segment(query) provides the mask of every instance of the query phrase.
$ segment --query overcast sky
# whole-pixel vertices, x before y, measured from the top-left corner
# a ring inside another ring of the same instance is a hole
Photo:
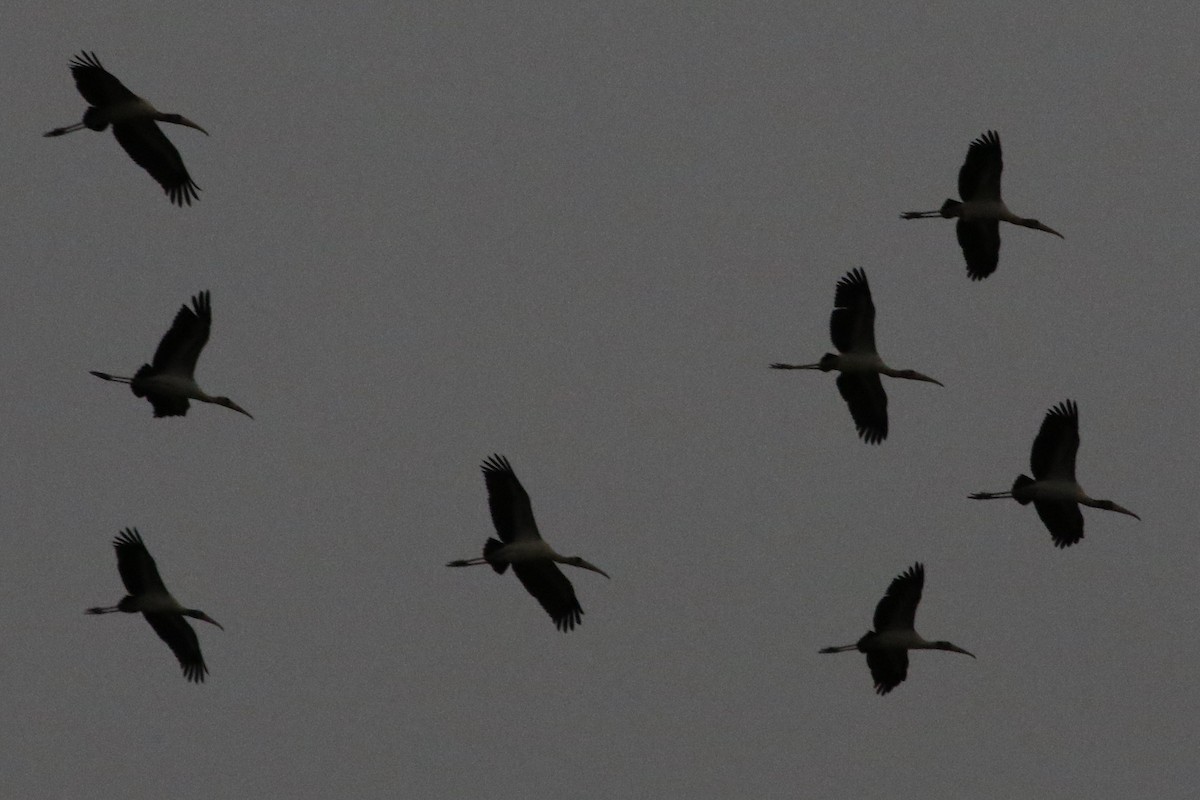
[[[1043,3],[959,2],[819,7],[808,4],[521,3],[22,4],[3,15],[4,250],[0,603],[0,793],[12,798],[955,798],[1192,798],[1200,784],[1196,615],[1198,517],[1196,325],[1198,22],[1194,3],[1051,10]],[[474,557],[492,531],[479,463],[494,451],[509,457],[551,545],[601,566],[613,579],[568,568],[586,615],[564,636],[510,574],[444,568],[446,560]],[[769,371],[770,361],[812,362],[829,349],[828,322],[836,280],[855,266],[870,276],[882,356],[946,384],[889,381],[891,435],[877,448],[859,442],[831,374]],[[177,209],[107,134],[40,135],[83,114],[67,62],[87,48],[132,90],[210,131],[164,126],[202,190],[198,204]],[[1045,410],[1068,397],[1080,405],[1079,477],[1086,490],[1137,511],[1143,520],[1087,509],[1084,542],[1058,551],[1030,507],[968,501],[970,491],[1006,489],[1021,471]],[[898,219],[952,197],[968,142],[990,128],[1001,132],[1008,205],[1064,233],[1065,239],[1006,225],[998,272],[981,284],[968,281],[951,222]],[[187,684],[170,652],[140,617],[83,615],[123,595],[110,540],[124,526],[138,526],[172,592],[226,627],[197,626],[211,674],[204,685]],[[215,326],[197,371],[202,387],[241,403],[255,419],[205,404],[171,420],[88,370],[129,374],[148,358],[180,305],[210,289]],[[928,573],[917,629],[977,654],[914,653],[907,682],[877,698],[861,654],[817,655],[861,636],[888,581],[918,560]]]

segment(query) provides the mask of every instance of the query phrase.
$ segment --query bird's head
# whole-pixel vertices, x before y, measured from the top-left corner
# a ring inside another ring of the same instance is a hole
[[[1140,517],[1135,513],[1109,500],[1100,500],[1102,501],[1097,501],[1095,507],[1102,509],[1124,514],[1135,518],[1140,521]]]
[[[959,653],[975,658],[974,654],[947,641],[938,641],[933,643],[935,648],[936,649]]]
[[[203,621],[207,622],[214,625],[220,629],[224,630],[222,625],[221,625],[202,611],[194,609],[190,609],[182,612],[187,616]]]
[[[239,406],[227,397],[215,397],[213,402],[241,413],[253,419],[252,415],[244,409]]]
[[[897,372],[896,377],[916,380],[933,383],[940,386],[945,386],[941,382],[933,378],[913,370],[902,370]]]
[[[607,578],[611,577],[601,569],[583,559],[583,558],[576,556],[565,558],[563,563],[595,572],[600,574]]]
[[[186,126],[198,130],[206,135],[209,135],[207,131],[198,124],[179,114],[164,114],[160,119],[160,121]]]

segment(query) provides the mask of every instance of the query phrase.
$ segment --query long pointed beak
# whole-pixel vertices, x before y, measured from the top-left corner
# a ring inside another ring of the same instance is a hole
[[[940,210],[935,210],[933,211],[925,211],[903,212],[899,215],[904,219],[914,219],[938,217],[942,216]]]
[[[198,130],[206,135],[209,135],[205,129],[198,124],[184,117],[180,117],[177,123]]]
[[[219,623],[210,617],[205,614],[198,616],[197,618],[207,622],[214,625],[220,629],[224,630],[223,626]]]
[[[579,566],[584,568],[598,573],[602,575],[607,578],[611,579],[609,575],[603,570],[588,562],[581,560]]]
[[[947,644],[946,649],[955,652],[967,655],[973,658],[977,658],[974,654],[962,648],[956,646],[952,644]]]
[[[933,383],[944,388],[944,384],[937,380],[931,377],[915,371],[916,370],[902,370],[898,371],[891,371],[886,373],[895,378],[910,379]]]
[[[1112,510],[1123,514],[1128,515],[1140,521],[1142,520],[1139,515],[1114,503],[1112,509]]]
[[[252,419],[254,418],[250,413],[232,401],[227,398],[225,398],[223,402],[218,402],[226,407],[243,414]]]
[[[1034,227],[1039,230],[1052,234],[1060,238],[1065,240],[1064,236],[1055,230],[1041,223],[1037,223]]]

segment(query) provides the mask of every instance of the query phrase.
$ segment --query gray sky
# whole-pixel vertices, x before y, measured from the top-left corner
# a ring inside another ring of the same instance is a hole
[[[6,151],[2,474],[0,784],[6,797],[277,798],[1193,797],[1197,783],[1197,530],[1196,223],[1197,15],[1191,3],[1055,12],[1038,3],[936,3],[838,12],[800,3],[745,3],[684,12],[656,3],[435,4],[366,3],[332,13],[325,4],[27,4],[4,15],[1,135]],[[563,553],[584,555],[614,577],[571,571],[586,617],[564,636],[510,575],[443,568],[446,560],[476,556],[491,530],[479,462],[503,452],[530,493],[543,535]],[[889,382],[891,434],[880,448],[860,444],[829,374],[770,372],[770,361],[812,361],[829,349],[828,318],[836,279],[857,265],[871,278],[882,356],[947,384]],[[197,205],[178,210],[106,133],[42,139],[42,131],[78,120],[84,108],[66,64],[87,48],[135,92],[208,128],[167,130],[203,191]],[[1080,404],[1082,485],[1141,513],[1144,522],[1089,509],[1083,543],[1058,552],[1030,507],[967,501],[968,492],[1008,488],[1048,407],[1069,396]],[[1004,229],[1000,269],[981,285],[968,281],[949,221],[902,222],[899,211],[940,206],[971,140],[991,127],[1003,136],[1008,204],[1066,235]],[[149,357],[179,305],[210,288],[216,323],[197,375],[210,392],[229,395],[257,418],[203,405],[181,419],[152,420],[149,404],[87,375],[89,368],[127,374]],[[121,527],[138,526],[175,595],[226,625],[198,630],[212,675],[204,686],[186,684],[171,654],[140,618],[81,614],[122,595],[110,541]],[[855,641],[891,578],[919,559],[928,570],[917,629],[978,654],[914,653],[908,682],[876,698],[862,655],[818,656],[818,647]]]

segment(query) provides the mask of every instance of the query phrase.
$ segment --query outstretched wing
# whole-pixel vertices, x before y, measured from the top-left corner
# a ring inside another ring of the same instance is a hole
[[[876,693],[880,695],[885,695],[906,679],[909,662],[907,649],[890,649],[869,651],[866,655],[867,663],[873,679]]]
[[[92,106],[102,106],[137,99],[136,95],[129,90],[116,78],[103,67],[93,52],[83,51],[70,62],[70,68],[78,90],[85,100]]]
[[[831,315],[830,330],[833,343],[840,352],[876,352],[874,329],[875,311],[866,275],[862,269],[856,268],[838,280],[835,292],[834,309]]]
[[[114,538],[113,543],[118,558],[118,569],[125,587],[130,595],[139,595],[149,592],[167,592],[154,562],[136,528],[126,528]]]
[[[118,142],[131,158],[160,184],[173,204],[181,206],[185,204],[190,206],[193,200],[198,198],[199,188],[191,178],[177,150],[153,119],[138,119],[113,124],[113,132]]]
[[[197,635],[185,618],[179,614],[163,613],[143,613],[144,617],[162,640],[167,643],[179,661],[186,679],[191,682],[203,682],[205,675],[208,671],[203,659]]]
[[[1000,246],[999,221],[994,219],[959,219],[956,224],[956,235],[966,263],[969,278],[976,281],[984,279],[994,273],[998,265]]]
[[[193,308],[183,305],[178,312],[171,327],[161,340],[153,358],[153,369],[157,372],[173,373],[192,376],[200,354],[209,339],[211,324],[211,307],[209,291],[205,290],[192,297]]]
[[[1049,409],[1036,436],[1031,453],[1031,469],[1035,479],[1059,478],[1074,480],[1076,459],[1079,443],[1077,406],[1073,400],[1066,400]]]
[[[877,634],[887,630],[910,630],[914,628],[915,614],[922,595],[924,576],[923,564],[918,562],[892,581],[885,595],[878,603],[874,615],[874,629]]]
[[[565,632],[572,629],[580,623],[583,612],[576,596],[572,585],[554,562],[547,560],[537,560],[516,562],[512,566],[515,573],[527,590],[550,615],[558,629]]]
[[[843,372],[837,377],[836,384],[842,397],[846,401],[860,437],[869,444],[878,444],[885,440],[888,434],[887,397],[878,373],[847,373]]]
[[[970,144],[966,158],[959,172],[958,181],[959,194],[963,201],[982,200],[999,200],[1001,195],[1001,176],[1003,168],[1002,152],[998,132],[988,131]]]
[[[482,469],[488,493],[489,506],[494,526],[501,540],[506,543],[524,539],[540,539],[528,495],[515,475],[507,459],[495,453],[483,462]],[[566,580],[560,573],[559,576],[565,584]]]
[[[1036,512],[1050,533],[1056,547],[1065,548],[1079,542],[1084,536],[1084,520],[1079,504],[1070,501],[1058,500],[1035,500],[1034,505]]]

